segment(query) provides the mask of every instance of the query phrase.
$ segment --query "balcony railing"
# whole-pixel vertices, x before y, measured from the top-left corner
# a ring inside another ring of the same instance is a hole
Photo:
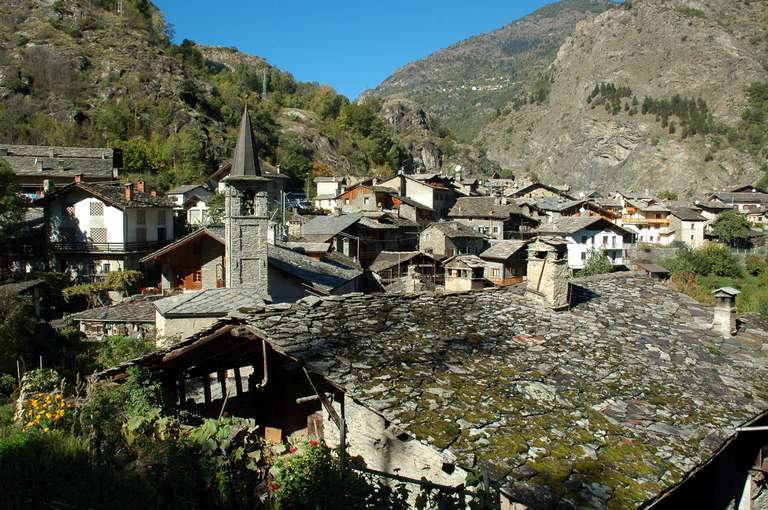
[[[82,253],[125,253],[148,252],[158,249],[170,243],[170,241],[137,242],[115,243],[95,243],[94,242],[53,242],[49,244],[53,251],[59,252]]]
[[[501,278],[496,278],[492,277],[487,279],[494,285],[497,286],[507,286],[522,283],[524,278],[521,276],[513,276],[515,277]]]
[[[621,222],[627,224],[650,224],[667,225],[669,224],[669,220],[665,218],[652,218],[636,217],[622,216]]]

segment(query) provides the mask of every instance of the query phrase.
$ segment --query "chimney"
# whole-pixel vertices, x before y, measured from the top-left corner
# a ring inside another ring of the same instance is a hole
[[[138,179],[136,182],[135,187],[135,191],[137,192],[144,193],[145,191],[145,183],[142,179]]]
[[[157,192],[153,190],[149,192],[149,194],[151,198],[156,198],[157,196]]]
[[[570,308],[570,295],[569,270],[567,262],[567,242],[561,237],[547,236],[538,238],[528,246],[527,279],[526,296],[542,304],[555,310],[564,310]]]
[[[715,304],[712,328],[724,337],[735,335],[737,330],[736,317],[736,297],[741,291],[730,287],[723,287],[712,292],[715,298]]]
[[[124,185],[124,196],[125,200],[129,202],[134,200],[134,186],[132,183],[128,183]]]
[[[74,182],[77,183],[81,183],[82,181],[83,175],[81,174],[78,174],[74,175]]]

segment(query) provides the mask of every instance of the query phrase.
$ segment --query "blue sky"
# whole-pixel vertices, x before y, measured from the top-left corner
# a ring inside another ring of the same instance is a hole
[[[156,4],[175,27],[177,42],[187,38],[202,44],[234,46],[245,52],[266,58],[270,63],[293,74],[299,80],[328,84],[353,99],[363,91],[377,85],[401,66],[468,37],[499,28],[537,9],[551,0],[249,0],[155,0]]]

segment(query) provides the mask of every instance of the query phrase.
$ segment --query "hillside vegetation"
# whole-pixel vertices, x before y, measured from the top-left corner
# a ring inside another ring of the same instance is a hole
[[[471,141],[479,131],[509,103],[541,100],[546,94],[548,83],[545,73],[561,45],[573,31],[577,23],[604,11],[613,4],[608,0],[564,0],[546,6],[525,17],[492,32],[475,36],[403,67],[373,90],[366,92],[363,97],[394,98],[408,98],[421,105],[464,141]]]
[[[151,185],[160,189],[205,179],[231,152],[242,107],[247,102],[264,159],[276,165],[293,178],[293,188],[302,188],[308,176],[336,173],[391,175],[398,168],[411,168],[414,159],[380,115],[378,104],[353,104],[329,87],[296,81],[291,74],[275,68],[263,60],[228,48],[202,47],[188,40],[173,45],[173,30],[149,0],[125,0],[122,14],[118,14],[116,0],[58,0],[54,2],[18,0],[0,3],[0,142],[57,145],[114,146],[123,148],[127,173],[144,175]]]

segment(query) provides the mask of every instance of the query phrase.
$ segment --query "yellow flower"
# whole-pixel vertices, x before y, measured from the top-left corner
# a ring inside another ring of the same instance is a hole
[[[49,428],[45,427],[47,428],[43,428],[43,432],[47,433],[48,431],[49,433]]]
[[[38,405],[38,401],[37,399],[33,399],[31,402],[31,404],[34,408],[35,407]]]
[[[50,412],[46,412],[45,415],[47,419],[51,419],[52,418],[52,414]]]

